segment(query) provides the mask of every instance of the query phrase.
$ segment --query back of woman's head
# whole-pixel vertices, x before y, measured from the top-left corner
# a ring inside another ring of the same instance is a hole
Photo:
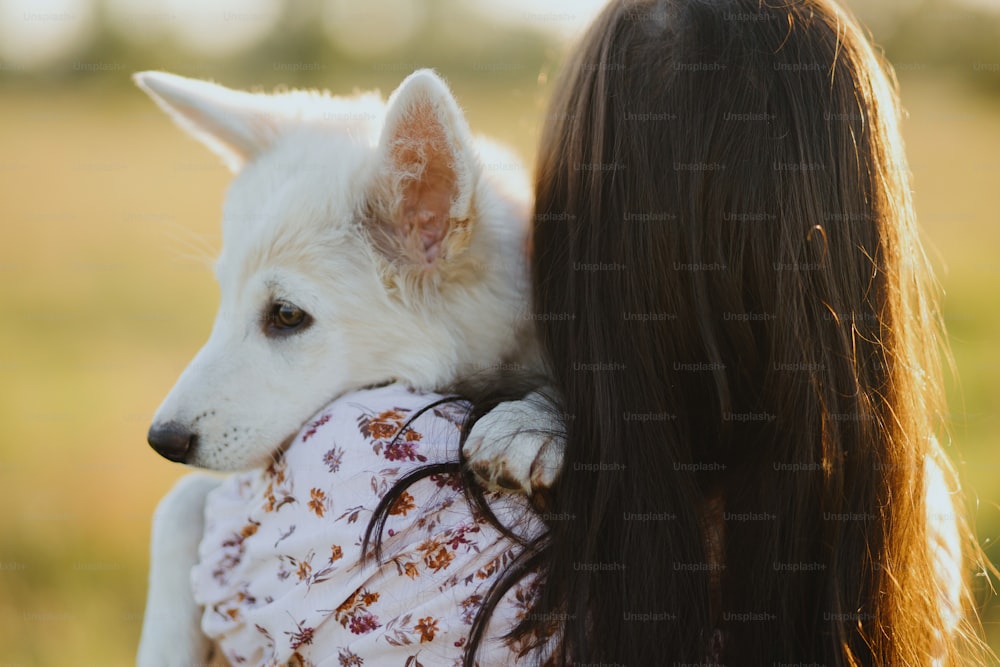
[[[539,153],[533,257],[535,309],[551,374],[567,415],[567,461],[552,500],[551,540],[543,559],[547,585],[533,618],[565,618],[564,647],[574,661],[640,665],[701,662],[714,655],[729,664],[803,663],[885,665],[954,664],[978,644],[973,632],[963,625],[953,634],[932,554],[924,484],[925,460],[946,464],[933,437],[941,427],[940,337],[933,284],[916,231],[891,79],[852,18],[824,0],[670,0],[611,3],[587,33],[560,75]]]

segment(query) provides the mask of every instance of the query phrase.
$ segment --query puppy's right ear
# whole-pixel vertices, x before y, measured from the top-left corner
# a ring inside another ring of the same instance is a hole
[[[474,217],[474,191],[479,172],[478,162],[472,148],[472,137],[462,112],[444,81],[431,70],[418,70],[404,80],[387,102],[386,116],[378,147],[380,166],[379,193],[375,198],[382,204],[381,225],[373,229],[376,244],[391,261],[431,273],[440,265],[459,255],[468,246]]]
[[[216,84],[162,72],[148,71],[134,74],[133,79],[180,127],[199,140],[222,158],[230,169],[235,172],[272,143],[278,132],[278,113],[275,97],[232,90]]]

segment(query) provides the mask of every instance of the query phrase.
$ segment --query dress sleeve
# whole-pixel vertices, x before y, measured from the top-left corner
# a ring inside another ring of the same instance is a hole
[[[394,385],[345,395],[325,408],[304,426],[284,455],[266,469],[229,477],[207,500],[206,529],[200,548],[200,562],[191,573],[196,599],[204,608],[202,627],[233,664],[304,665],[406,664],[412,658],[425,665],[459,663],[471,622],[490,587],[521,548],[469,508],[458,475],[434,475],[407,486],[390,508],[385,526],[382,562],[362,559],[363,537],[377,505],[401,477],[431,463],[457,462],[459,437],[466,406],[451,401],[427,408],[443,398]],[[535,521],[524,498],[499,495],[491,500],[502,520],[529,525]],[[494,615],[507,631],[522,610],[508,603]],[[493,650],[510,650],[494,642]]]

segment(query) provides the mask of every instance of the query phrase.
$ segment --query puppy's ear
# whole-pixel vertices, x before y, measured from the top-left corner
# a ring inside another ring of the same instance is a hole
[[[162,72],[148,71],[134,74],[132,79],[182,128],[222,157],[228,167],[235,172],[272,142],[277,133],[276,101],[273,97],[232,90],[219,85]]]
[[[419,70],[408,77],[391,96],[387,104],[386,118],[379,143],[379,163],[374,192],[370,195],[374,206],[373,238],[381,251],[393,262],[400,261],[424,269],[430,269],[461,253],[470,241],[474,190],[479,168],[467,122],[446,84],[432,70]]]

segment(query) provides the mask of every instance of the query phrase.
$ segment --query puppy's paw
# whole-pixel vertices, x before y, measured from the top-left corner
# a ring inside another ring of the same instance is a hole
[[[516,490],[530,496],[549,489],[558,477],[562,467],[564,446],[563,425],[546,408],[539,396],[530,395],[521,400],[502,403],[478,420],[470,432],[464,450],[469,466],[488,489],[502,488]]]

